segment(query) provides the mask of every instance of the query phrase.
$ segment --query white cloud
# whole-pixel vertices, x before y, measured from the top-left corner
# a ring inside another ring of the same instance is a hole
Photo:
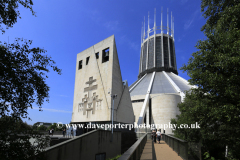
[[[178,42],[181,42],[182,40],[186,35],[187,34],[185,34],[181,35],[178,39]]]
[[[110,22],[106,22],[104,25],[107,29],[112,30],[117,30],[118,28],[118,26],[119,22],[117,21],[108,21]]]
[[[192,15],[190,19],[185,22],[184,26],[184,30],[186,30],[190,28],[194,21],[196,17],[200,12],[200,9],[197,9]]]
[[[181,56],[181,59],[185,61],[187,59],[183,56]]]
[[[65,97],[70,97],[65,95],[60,95],[58,96]]]
[[[120,39],[121,43],[125,43],[126,44],[131,48],[134,50],[139,51],[140,51],[140,48],[139,43],[134,42],[129,39],[126,35],[123,35],[123,37],[122,35]]]
[[[187,30],[191,25],[194,20],[194,16],[193,18],[187,21],[184,25],[184,29]]]
[[[127,42],[129,46],[133,49],[138,51],[139,49],[140,51],[139,45],[136,43],[129,40],[128,42]]]
[[[119,29],[118,24],[119,26],[119,22],[117,20],[113,21],[106,21],[106,20],[102,14],[98,10],[94,10],[88,9],[84,8],[86,9],[82,9],[82,10],[84,13],[84,15],[88,16],[91,20],[95,22],[97,25],[102,26],[110,30],[117,30]]]
[[[73,113],[71,111],[59,110],[54,109],[42,108],[43,112],[45,109],[46,111],[55,112],[69,113]],[[39,107],[33,107],[33,109],[39,110]]]

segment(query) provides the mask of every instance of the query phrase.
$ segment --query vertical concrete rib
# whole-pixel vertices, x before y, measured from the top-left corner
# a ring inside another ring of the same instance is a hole
[[[142,56],[143,52],[142,54],[143,50],[142,48],[143,40],[144,40],[143,37],[144,36],[143,29],[143,23],[142,21],[142,25],[141,36],[141,44],[140,57],[140,61],[139,74],[142,72]]]
[[[173,48],[174,62],[174,69],[177,70],[176,56],[175,51],[175,43],[174,38],[173,36],[172,46],[173,44]]]
[[[174,39],[174,16],[173,18],[173,41]]]
[[[149,11],[148,14],[148,28],[147,35],[148,33],[147,42],[147,47],[146,60],[146,71],[148,68],[148,60],[149,54],[148,56],[149,52],[149,34],[150,30],[149,27],[150,29],[149,24]]]
[[[154,61],[153,59],[154,63],[154,69],[156,66],[156,9],[155,7],[154,18]]]
[[[147,92],[147,94],[150,94],[153,82],[155,75],[155,71],[154,71],[149,85]]]
[[[170,48],[169,35],[170,34],[167,35],[168,39],[168,47],[169,61],[169,67],[172,67],[171,61]]]
[[[169,13],[167,8],[167,34],[168,46],[168,50],[169,60],[168,58],[169,62],[169,67],[173,67],[171,65],[171,61],[170,48],[169,35],[169,30],[168,19],[168,15]]]
[[[194,88],[199,88],[195,85],[192,85],[185,79],[177,75],[172,72],[170,72],[171,74],[179,78],[180,80],[181,78],[181,82],[182,81],[188,85],[190,85]]]
[[[168,7],[167,9],[167,34],[169,34],[169,30],[168,21]]]
[[[185,95],[176,84],[166,73],[165,71],[162,71],[165,76],[169,81],[176,91],[180,93],[181,99],[182,103],[183,102]]]
[[[173,29],[172,24],[172,11],[171,14],[171,30],[170,28],[171,34],[171,38],[173,36],[173,32],[172,27]]]
[[[145,39],[145,15],[144,17],[144,27],[143,28],[144,32],[143,35],[144,33],[143,39],[143,43]]]
[[[143,55],[143,45],[141,45],[141,60],[140,61],[141,65],[140,63],[141,67],[141,71],[140,74],[142,71],[142,67]]]
[[[138,125],[143,123],[143,117],[145,116],[146,110],[149,100],[151,89],[153,84],[154,76],[155,78],[155,73],[154,71],[150,82],[148,87],[147,94],[146,94],[144,102],[142,107],[138,121]]]
[[[142,22],[141,35],[141,45],[143,42],[143,22]]]
[[[172,40],[173,44],[173,49],[174,61],[175,65],[174,66],[176,71],[177,69],[176,56],[175,49],[175,45],[174,32],[174,16],[173,18],[173,37],[172,35],[173,41]]]
[[[142,58],[143,56],[144,45],[145,35],[145,17],[144,15],[144,19],[143,32],[143,42],[141,48],[142,46]],[[141,64],[141,67],[143,68],[143,64]],[[143,69],[142,68],[141,72],[143,71]],[[143,59],[142,59],[141,63],[142,63]]]
[[[162,55],[162,67],[164,67],[164,55],[163,42],[163,23],[162,25],[163,17],[163,11],[162,10],[164,9],[161,8],[161,41]]]

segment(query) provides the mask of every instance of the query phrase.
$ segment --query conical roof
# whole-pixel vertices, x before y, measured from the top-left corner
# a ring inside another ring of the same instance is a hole
[[[189,85],[188,81],[179,76],[172,72],[156,72],[154,78],[151,89],[150,94],[159,94],[174,93],[185,92],[191,89],[194,86]],[[153,73],[148,73],[150,74],[146,74],[141,78],[136,81],[129,87],[130,89],[130,95],[132,96],[139,95],[143,95],[147,94],[147,91],[150,84]]]

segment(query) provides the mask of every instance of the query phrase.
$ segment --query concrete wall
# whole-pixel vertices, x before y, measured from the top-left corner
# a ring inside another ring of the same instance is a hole
[[[133,131],[129,132],[131,131],[126,132],[122,131],[121,134],[121,152],[122,154],[132,146],[137,140],[136,133]]]
[[[113,49],[114,35],[104,40],[85,50],[78,54],[77,55],[76,69],[75,80],[74,97],[73,108],[72,122],[83,122],[106,121],[110,121],[110,116],[111,98],[108,94],[108,89],[112,87],[111,82],[112,76],[112,66],[111,68],[112,61]],[[79,103],[83,103],[83,99],[87,94],[87,97],[92,97],[94,91],[98,97],[98,99],[102,99],[100,107],[93,109],[96,111],[93,114],[89,111],[88,117],[86,114],[86,110],[79,110]],[[97,85],[97,88],[90,93],[84,92],[84,88],[90,86],[85,82],[88,82],[90,77],[97,80],[91,85]],[[109,48],[109,61],[102,63],[102,51],[107,48]],[[80,59],[83,61],[82,69],[78,69]],[[99,58],[96,60],[95,53],[99,52]],[[86,58],[90,56],[88,65],[86,65]]]
[[[140,114],[143,104],[143,102],[134,102],[136,103],[132,103],[135,117],[135,123],[138,123],[138,121]]]
[[[106,153],[106,158],[112,158],[116,156],[121,153],[121,132],[114,132],[113,137],[113,142],[110,142],[111,137],[111,133],[110,131],[100,130],[95,130],[82,135],[77,137],[48,148],[47,147],[46,151],[42,153],[46,156],[46,160],[94,160],[96,155],[102,153]]]
[[[163,124],[161,125],[167,124],[167,125],[169,124],[171,119],[174,118],[175,118],[177,117],[175,116],[180,114],[179,108],[177,107],[178,103],[181,103],[181,97],[177,94],[151,94],[152,102],[152,115],[154,123],[155,124]],[[165,129],[165,133],[168,134],[172,134],[172,129],[168,128],[169,129]],[[164,127],[157,127],[157,129],[161,129],[162,134],[163,132]]]
[[[178,103],[181,103],[181,96],[178,94],[150,94],[151,102],[152,102],[151,106],[152,112],[152,121],[151,123],[156,125],[157,124],[162,125],[166,124],[168,125],[172,118],[176,118],[177,117],[175,116],[180,114],[179,108],[177,107]],[[143,104],[143,102],[134,102],[136,103],[132,103],[133,108],[135,117],[135,121],[137,124],[139,117]],[[147,95],[135,95],[137,96],[132,96],[131,99],[132,101],[136,100],[145,99],[145,96]],[[172,129],[168,128],[166,130],[165,128],[165,133],[170,134],[172,134]],[[162,127],[157,127],[157,129],[161,129],[162,134],[164,129],[163,127]]]
[[[132,104],[130,95],[127,81],[126,83],[121,94],[118,97],[119,101],[120,101],[118,105],[117,104],[116,113],[116,115],[117,116],[113,115],[118,118],[114,119],[118,122],[127,123],[133,124],[135,119],[134,118],[134,113]]]
[[[112,101],[111,97],[108,93],[110,88],[113,94],[117,94],[117,99],[114,100],[114,121],[125,123],[133,123],[134,115],[131,103],[130,95],[128,90],[124,89],[116,47],[114,36],[111,36],[106,39],[85,50],[81,52],[77,55],[76,71],[75,80],[74,98],[73,107],[72,122],[89,122],[110,121],[112,120],[111,115]],[[107,49],[109,47],[109,61],[102,63],[102,56],[103,50]],[[90,88],[89,84],[89,78],[92,77],[94,81],[91,85],[96,87],[90,91],[85,91],[84,88]],[[88,103],[89,105],[89,102],[93,102],[93,107],[86,108]],[[82,69],[78,69],[80,60],[82,60]],[[86,57],[90,57],[88,65],[86,65]],[[99,58],[96,60],[95,53],[99,52]],[[99,102],[95,103],[96,101],[92,99],[97,98]],[[82,103],[84,107],[79,107]]]
[[[136,102],[132,103],[132,104],[134,112],[135,119],[135,123],[137,123],[139,118],[140,114],[143,104],[143,102]],[[136,100],[145,99],[145,96],[147,95],[134,95],[136,96],[132,96],[131,99],[132,101]]]

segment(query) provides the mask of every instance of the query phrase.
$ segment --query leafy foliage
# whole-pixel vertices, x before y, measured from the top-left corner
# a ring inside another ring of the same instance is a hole
[[[204,11],[204,17],[208,18],[206,24],[201,28],[208,39],[198,41],[196,47],[198,51],[192,54],[192,56],[189,60],[187,65],[183,65],[182,70],[187,72],[190,77],[189,82],[194,85],[198,85],[198,89],[193,89],[191,94],[186,95],[185,102],[179,105],[181,113],[177,120],[172,120],[173,123],[191,123],[195,121],[200,123],[201,129],[197,131],[192,129],[179,129],[174,132],[180,137],[183,137],[188,140],[202,140],[203,146],[203,150],[209,158],[222,159],[224,158],[224,149],[227,145],[229,149],[229,159],[233,158],[240,159],[240,154],[238,150],[240,147],[240,128],[239,124],[240,118],[240,83],[239,79],[240,71],[240,17],[240,3],[236,0],[202,0],[202,11]]]
[[[12,160],[27,159],[31,157],[33,158],[34,156],[42,151],[42,149],[48,146],[50,138],[46,136],[44,136],[38,132],[37,131],[33,131],[32,128],[25,123],[23,123],[21,119],[17,120],[13,117],[9,116],[4,116],[0,118],[0,131],[1,129],[0,136],[0,149],[1,147],[0,155],[1,159],[6,160]],[[42,159],[43,155],[40,156],[35,158],[40,159]],[[31,145],[30,139],[35,144]]]
[[[25,159],[34,156],[42,151],[47,145],[49,139],[38,132],[29,127],[21,121],[21,118],[27,118],[27,110],[33,106],[31,105],[35,102],[41,107],[45,99],[48,100],[48,94],[49,88],[45,81],[47,77],[46,73],[49,72],[49,68],[51,68],[58,73],[61,74],[61,70],[54,66],[55,62],[51,58],[43,54],[47,51],[39,48],[29,48],[32,41],[28,41],[21,39],[16,39],[15,43],[11,44],[5,44],[0,45],[0,110],[0,114],[2,118],[0,126],[0,140],[1,138],[0,146],[1,150],[0,153],[0,157],[7,160],[18,159]],[[36,145],[32,145],[29,141],[30,139],[34,139]],[[40,155],[38,158],[42,159]]]
[[[13,44],[8,44],[0,42],[0,118],[0,157],[4,160],[10,160],[35,159],[44,159],[43,154],[39,154],[49,143],[49,137],[43,135],[35,130],[37,126],[30,127],[26,124],[22,122],[21,118],[29,118],[27,112],[28,108],[32,108],[32,105],[35,101],[41,110],[41,106],[45,100],[48,101],[48,97],[49,87],[45,81],[47,77],[46,73],[49,72],[49,68],[51,68],[59,74],[61,74],[61,70],[54,65],[55,63],[50,57],[44,54],[46,51],[40,48],[30,48],[32,41],[23,40],[18,38]],[[30,10],[34,16],[35,14],[32,8],[32,0],[10,0],[12,1],[2,0],[0,3],[0,31],[5,32],[2,25],[5,25],[7,29],[12,26],[17,22],[17,18],[21,18],[18,10],[19,4],[26,8],[30,9]],[[34,143],[31,145],[30,139]],[[38,155],[38,157],[34,156]]]
[[[109,160],[116,160],[122,156],[120,155],[115,156],[117,157],[106,159]]]
[[[18,9],[19,5],[23,5],[22,6],[29,9],[32,13],[32,15],[35,15],[35,13],[32,8],[33,3],[32,0],[10,0],[12,1],[6,0],[1,0],[0,7],[0,32],[1,30],[3,34],[5,31],[2,26],[2,24],[3,24],[8,28],[13,26],[17,21],[18,16],[20,19],[20,13]]]
[[[36,101],[37,105],[41,106],[46,98],[48,102],[48,94],[49,88],[44,80],[48,77],[45,73],[49,71],[48,67],[51,67],[55,71],[61,74],[61,70],[54,66],[55,62],[51,58],[46,55],[42,55],[47,51],[39,48],[30,48],[29,45],[33,42],[20,39],[16,39],[15,43],[9,44],[4,43],[4,45],[0,46],[0,80],[1,88],[0,93],[1,99],[0,103],[1,113],[0,111],[1,116],[8,115],[11,113],[14,117],[23,118],[27,118],[27,109],[32,107],[32,103]]]
[[[36,129],[39,131],[46,131],[47,129],[47,127],[43,125],[41,125]]]
[[[57,124],[58,123],[53,123],[52,125],[47,128],[47,130],[54,129],[54,131],[62,131],[64,127],[65,129],[66,127],[61,124],[59,124],[59,128]]]
[[[36,124],[35,122],[32,127],[33,130],[37,130],[38,126],[37,122]]]
[[[207,104],[209,104],[208,100],[206,99],[199,99],[199,98],[193,89],[191,93],[187,93],[183,103],[178,104],[179,109],[181,112],[181,114],[177,116],[177,119],[172,119],[171,122],[173,124],[177,124],[178,127],[182,124],[188,124],[188,126],[192,126],[190,125],[196,123],[200,124],[200,129],[195,128],[177,128],[174,132],[175,136],[182,139],[186,140],[190,142],[201,142],[202,144],[202,153],[209,152],[210,152],[209,157],[214,156],[212,157],[224,158],[224,151],[226,142],[224,138],[221,136],[228,136],[231,132],[229,129],[226,133],[227,128],[219,121],[214,121],[214,123],[209,123],[213,117],[212,113],[216,112],[216,108],[209,107]]]
[[[222,17],[228,15],[232,15],[227,12],[229,11],[238,5],[239,5],[239,1],[237,0],[202,0],[201,7],[201,11],[204,12],[203,15],[207,20],[206,24],[200,29],[206,33],[210,33],[214,31],[214,28],[220,23],[218,23],[220,19],[224,19],[226,17]],[[224,24],[227,25],[222,27],[229,28],[229,24]]]

